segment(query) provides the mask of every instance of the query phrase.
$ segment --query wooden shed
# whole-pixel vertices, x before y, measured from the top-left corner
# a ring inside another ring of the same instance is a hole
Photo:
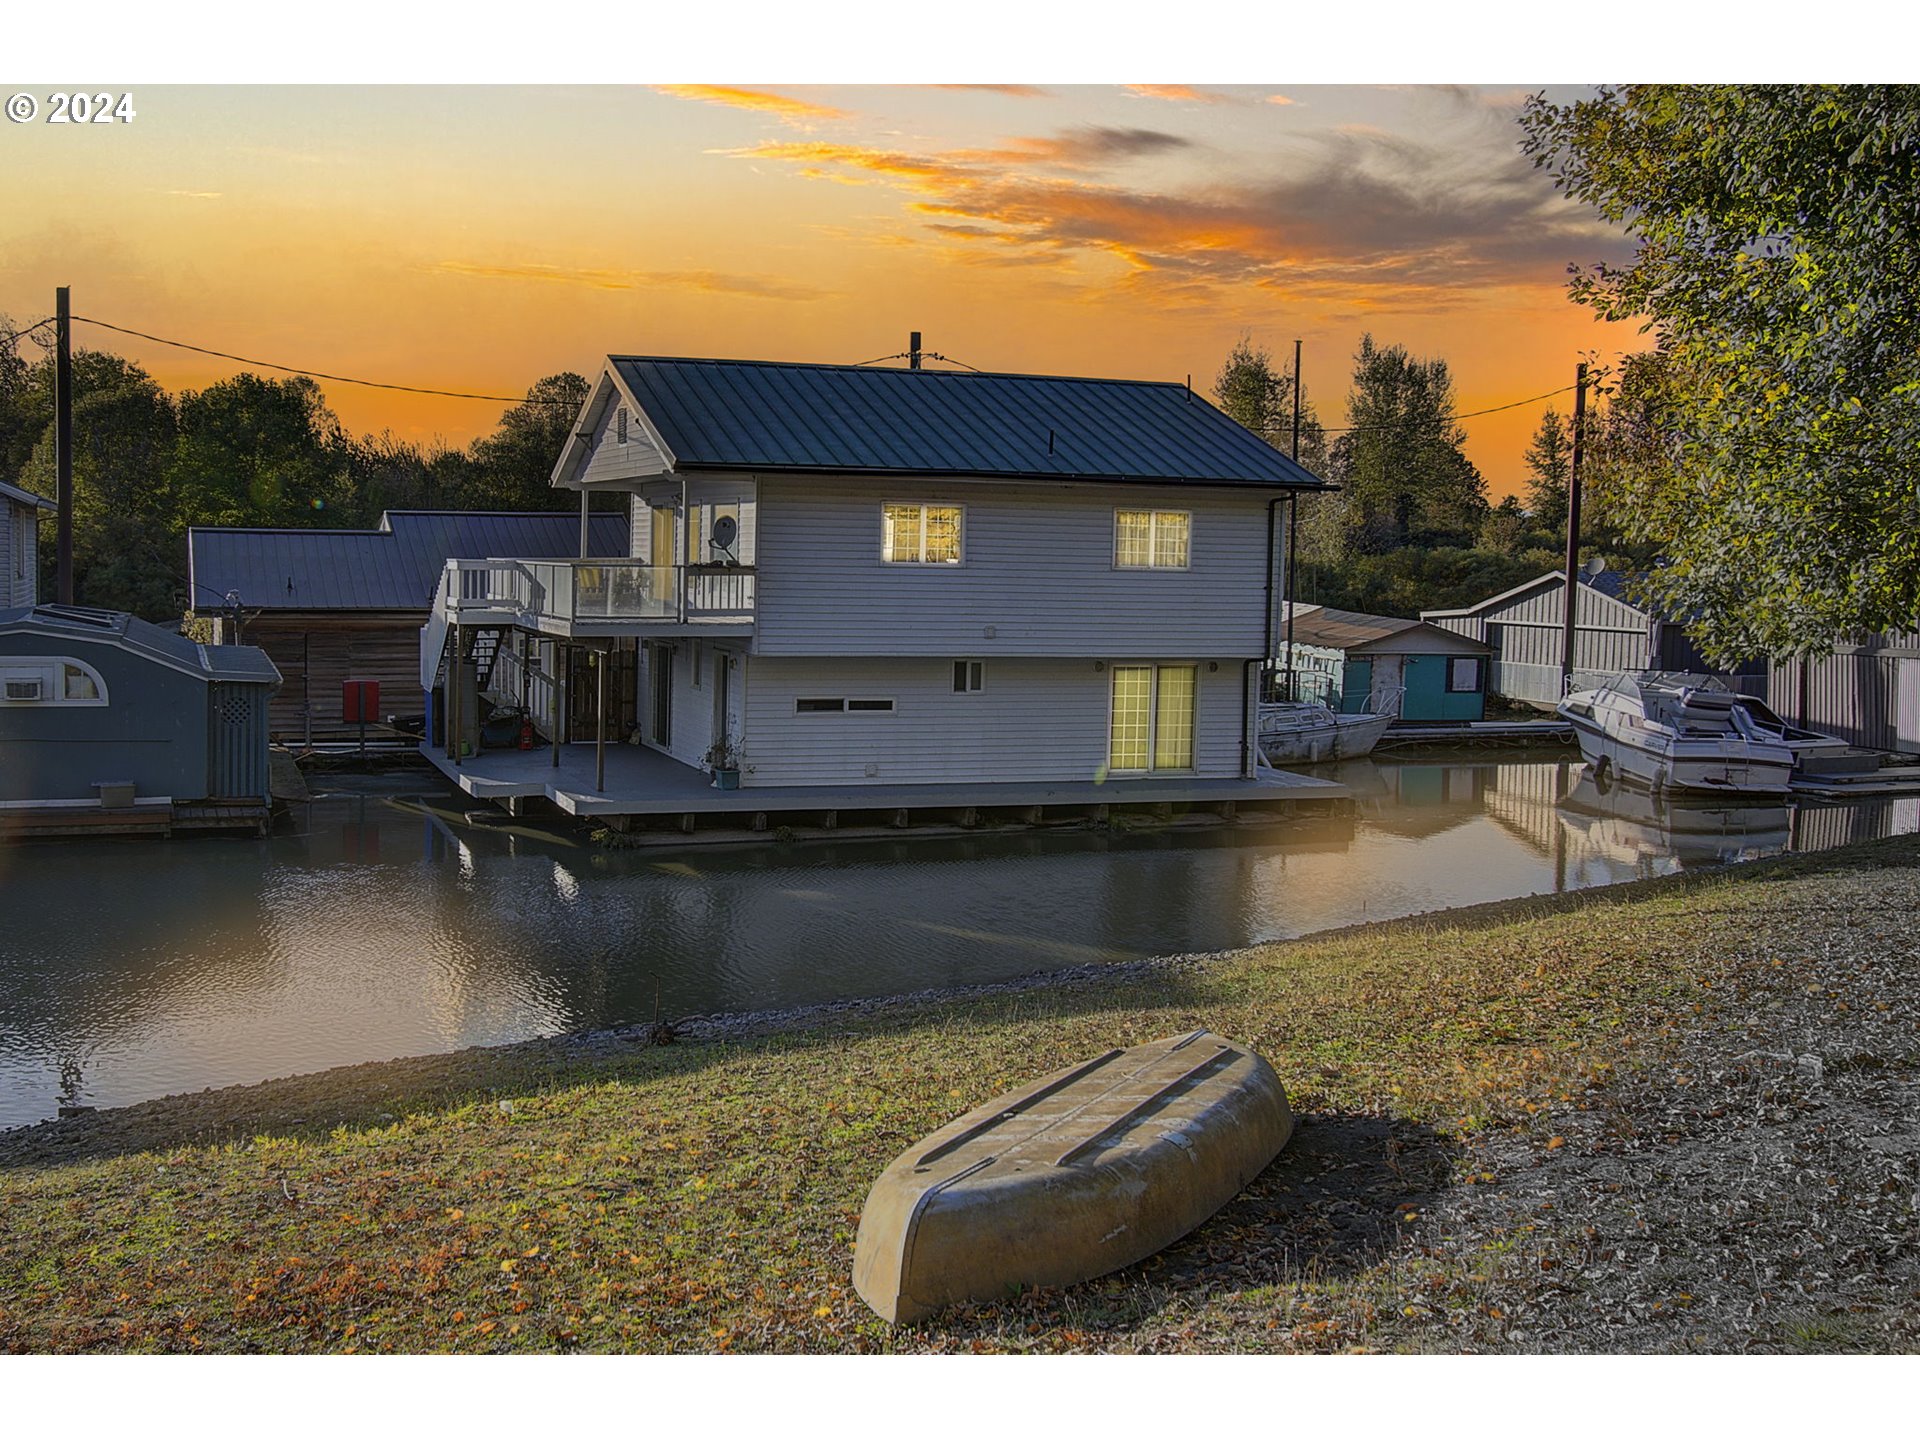
[[[1378,706],[1395,706],[1402,721],[1472,722],[1484,719],[1489,646],[1478,640],[1421,620],[1380,616],[1319,606],[1298,606],[1291,613],[1292,668],[1297,678],[1294,690],[1301,698],[1322,699],[1344,713],[1357,713]]]
[[[1768,682],[1764,662],[1749,663],[1730,673],[1710,666],[1682,625],[1629,602],[1630,578],[1611,572],[1580,576],[1576,607],[1573,667],[1576,687],[1617,673],[1652,669],[1714,674],[1741,692],[1763,696]],[[1564,641],[1564,575],[1554,571],[1466,608],[1421,611],[1422,620],[1487,645],[1491,654],[1490,692],[1507,699],[1551,710],[1562,697],[1561,665]]]
[[[286,741],[351,737],[358,729],[342,719],[342,684],[349,679],[379,682],[381,714],[424,714],[426,703],[419,676],[419,639],[448,559],[478,560],[499,556],[571,557],[580,553],[580,522],[576,513],[389,511],[375,530],[228,528],[195,527],[188,535],[193,614],[215,621],[220,641],[243,640],[264,650],[285,679],[272,707],[271,729]],[[599,512],[590,518],[589,545],[595,555],[624,555],[628,544],[628,518]]]
[[[125,613],[73,606],[48,605],[0,610],[0,832],[20,833],[22,817],[44,818],[60,809],[117,812],[127,820],[110,828],[172,828],[184,808],[223,807],[249,823],[263,822],[270,802],[267,717],[269,698],[281,679],[264,653],[251,646],[207,647]]]

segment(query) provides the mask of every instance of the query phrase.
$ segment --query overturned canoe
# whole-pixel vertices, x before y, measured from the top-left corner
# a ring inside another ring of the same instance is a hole
[[[1204,1030],[1105,1054],[993,1100],[929,1136],[890,1164],[872,1188],[860,1221],[853,1278],[857,1291],[884,1319],[910,1323],[958,1301],[1000,1298],[1017,1286],[1061,1286],[1089,1279],[1143,1259],[1188,1233],[1232,1198],[1274,1159],[1291,1135],[1293,1120],[1280,1082],[1263,1058]]]

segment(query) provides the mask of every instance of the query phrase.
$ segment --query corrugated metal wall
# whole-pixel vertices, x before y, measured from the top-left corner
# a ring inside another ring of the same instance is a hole
[[[1877,636],[1869,643],[1805,661],[1792,659],[1772,665],[1769,678],[1769,704],[1785,718],[1867,748],[1920,751],[1920,633],[1900,632]]]
[[[208,798],[225,800],[246,799],[270,800],[268,772],[268,685],[215,682],[209,686],[208,709]]]
[[[1563,586],[1554,583],[1512,597],[1496,607],[1482,609],[1470,616],[1448,617],[1429,615],[1431,623],[1490,645],[1493,654],[1488,692],[1511,699],[1551,706],[1561,698],[1560,669],[1563,645]],[[1651,623],[1644,613],[1582,584],[1578,592],[1574,662],[1577,682],[1582,675],[1601,675],[1648,668],[1652,661]]]

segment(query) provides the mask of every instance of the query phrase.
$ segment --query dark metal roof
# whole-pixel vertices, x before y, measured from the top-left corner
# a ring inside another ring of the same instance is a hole
[[[57,505],[52,501],[4,481],[0,481],[0,496],[30,507],[49,510],[57,510]]]
[[[1257,486],[1316,487],[1323,482],[1183,385],[1158,382],[745,361],[613,356],[608,360],[671,451],[674,469],[954,475],[1071,480],[1190,482]]]
[[[1353,651],[1412,630],[1432,630],[1450,646],[1457,646],[1464,638],[1418,619],[1380,616],[1325,607],[1302,608],[1295,611],[1292,618],[1292,638],[1298,643],[1334,650]]]
[[[205,612],[219,609],[227,592],[237,592],[246,609],[427,611],[447,559],[483,559],[495,557],[556,558],[578,555],[579,521],[577,513],[390,511],[375,531],[194,528],[189,531],[189,565],[193,610]],[[627,517],[598,511],[590,517],[589,542],[596,556],[625,556],[630,543]]]
[[[282,677],[265,652],[247,645],[206,646],[127,613],[80,606],[44,605],[0,611],[0,632],[22,630],[60,636],[83,643],[111,643],[177,669],[224,682],[279,684]]]

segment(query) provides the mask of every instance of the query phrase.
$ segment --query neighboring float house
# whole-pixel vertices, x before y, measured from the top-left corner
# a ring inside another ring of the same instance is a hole
[[[419,715],[426,705],[419,681],[419,643],[443,569],[449,559],[493,555],[561,556],[579,553],[580,520],[570,513],[386,511],[375,530],[232,528],[193,527],[188,535],[191,614],[212,624],[217,642],[257,644],[271,658],[285,680],[272,705],[271,729],[284,742],[352,738],[359,728],[342,720],[343,683],[353,679],[379,682],[381,715]],[[590,517],[590,544],[597,550],[623,546],[626,516],[597,514]]]
[[[281,678],[263,652],[251,646],[205,646],[125,613],[73,606],[44,605],[0,610],[0,836],[87,833],[165,833],[180,829],[265,828],[271,798],[268,771],[268,700]]]
[[[53,502],[10,484],[0,481],[0,610],[33,605],[37,602],[38,564],[37,532],[39,512],[57,510]]]
[[[1577,589],[1573,666],[1575,689],[1621,672],[1656,670],[1716,674],[1731,688],[1763,698],[1767,687],[1766,664],[1755,662],[1724,673],[1709,665],[1682,624],[1628,601],[1631,579],[1611,571],[1580,575]],[[1551,711],[1562,697],[1565,591],[1564,574],[1551,572],[1465,608],[1421,611],[1421,620],[1487,645],[1491,656],[1490,694]]]
[[[1293,691],[1300,699],[1323,701],[1342,713],[1394,713],[1407,722],[1478,722],[1485,718],[1488,645],[1421,620],[1371,615],[1316,605],[1294,607],[1282,639],[1295,680]]]
[[[542,794],[574,813],[642,815],[714,809],[865,809],[1029,803],[1169,803],[1341,792],[1337,786],[1263,770],[1253,740],[1261,668],[1273,654],[1287,500],[1322,482],[1182,385],[903,369],[615,356],[606,361],[552,477],[558,487],[630,497],[631,532],[619,550],[560,562],[506,554],[448,562],[421,653],[421,682],[441,695],[427,754],[471,794],[510,801]],[[481,698],[526,711],[551,753],[477,752]]]

